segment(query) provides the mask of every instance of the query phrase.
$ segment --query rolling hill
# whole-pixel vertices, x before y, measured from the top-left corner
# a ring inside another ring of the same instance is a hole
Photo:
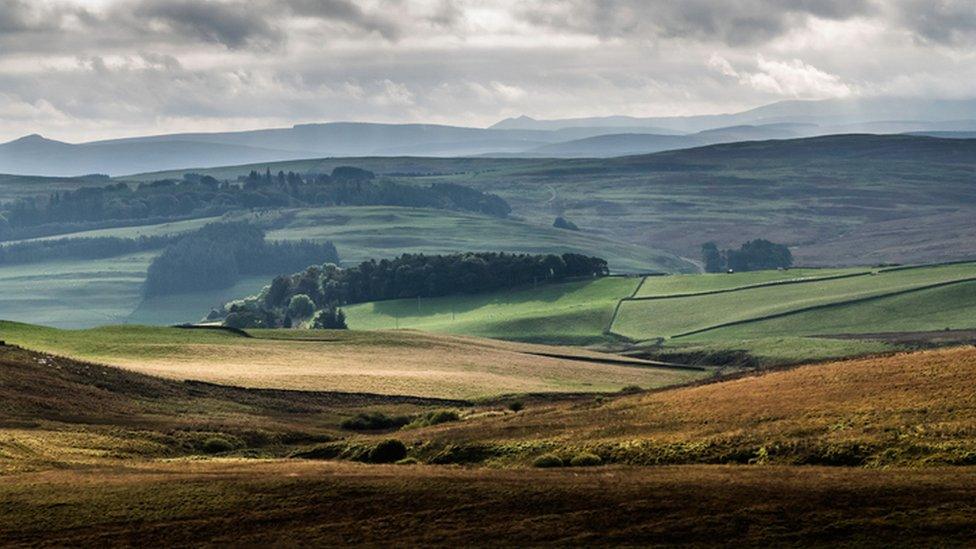
[[[450,211],[393,207],[332,207],[289,210],[272,215],[274,227],[267,233],[270,240],[334,241],[345,264],[354,264],[370,258],[381,259],[407,253],[445,254],[467,251],[500,251],[530,253],[580,253],[605,257],[615,272],[692,272],[696,266],[669,253],[616,241],[586,232],[566,231],[513,219],[502,219]],[[0,266],[0,318],[67,328],[83,328],[108,323],[129,322],[158,325],[198,321],[212,308],[236,298],[256,293],[270,281],[265,277],[247,277],[231,288],[143,299],[141,292],[149,264],[159,251],[92,260],[71,260]],[[110,228],[53,236],[45,239],[67,238],[116,237],[129,238],[187,232],[221,218],[203,218],[153,225]],[[228,220],[254,219],[251,213],[227,215]],[[258,222],[268,222],[268,215],[258,215]]]
[[[251,388],[349,392],[459,399],[471,399],[521,393],[611,392],[629,386],[660,387],[708,376],[705,370],[663,368],[640,360],[621,361],[619,357],[586,351],[401,331],[351,332],[279,330],[255,331],[250,338],[222,331],[136,326],[111,326],[81,331],[69,331],[0,321],[0,338],[26,348],[106,364],[169,379],[202,381]]]
[[[424,442],[424,450],[433,460],[450,444],[454,456],[472,456],[471,462],[520,463],[546,452],[568,457],[582,451],[596,454],[606,462],[648,465],[683,463],[764,463],[854,465],[960,465],[973,463],[976,435],[972,427],[976,408],[968,381],[976,372],[976,349],[956,348],[816,365],[708,384],[622,398],[585,407],[558,405],[530,410],[526,413],[443,426],[401,435],[409,443]]]
[[[972,498],[976,477],[970,467],[937,467],[973,463],[972,394],[967,389],[975,363],[972,350],[950,350],[806,367],[710,385],[640,395],[575,399],[567,403],[533,403],[520,413],[502,411],[497,403],[473,407],[462,421],[421,429],[361,437],[339,429],[340,421],[364,410],[409,415],[451,407],[469,410],[471,402],[341,393],[254,390],[200,383],[183,383],[0,345],[0,502],[0,544],[119,545],[135,539],[160,545],[297,542],[333,545],[394,539],[409,544],[480,544],[490,527],[494,544],[660,543],[664,540],[774,545],[795,544],[801,532],[805,542],[910,545],[967,544],[972,538]],[[367,448],[392,435],[408,441],[411,457],[433,463],[462,462],[470,466],[387,465],[296,459],[293,454],[340,444]],[[582,451],[594,453],[611,466],[540,469],[525,467],[543,451],[568,458]],[[689,463],[697,465],[646,467],[622,464]]]
[[[662,248],[682,257],[697,258],[701,244],[711,240],[726,248],[756,238],[770,238],[790,245],[799,266],[854,266],[869,263],[927,263],[976,257],[976,243],[970,218],[976,214],[971,174],[976,167],[976,140],[948,139],[906,135],[839,135],[812,138],[735,143],[609,159],[500,159],[370,158],[325,159],[268,164],[271,170],[328,170],[342,164],[358,166],[406,183],[452,182],[499,194],[511,204],[517,216],[536,221],[562,214],[587,231],[616,241]],[[260,164],[204,170],[219,177],[235,177],[266,166]],[[162,176],[182,176],[182,172],[139,175],[139,181]]]

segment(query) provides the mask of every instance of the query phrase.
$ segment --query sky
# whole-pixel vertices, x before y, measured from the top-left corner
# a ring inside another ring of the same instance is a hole
[[[976,0],[79,0],[0,0],[0,141],[32,133],[73,142],[125,136],[178,132],[236,130],[330,121],[413,122],[487,126],[503,118],[525,114],[537,118],[619,115],[662,116],[733,112],[781,100],[885,96],[947,98],[976,98]]]

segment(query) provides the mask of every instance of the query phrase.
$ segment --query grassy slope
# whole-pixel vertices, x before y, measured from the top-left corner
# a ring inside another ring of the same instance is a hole
[[[567,344],[587,344],[600,341],[618,300],[631,294],[640,279],[611,277],[593,281],[573,282],[485,294],[453,296],[420,300],[410,299],[369,303],[351,306],[345,309],[350,327],[357,329],[387,329],[395,327],[481,336],[512,340],[555,342]]]
[[[867,272],[867,269],[804,269],[800,268],[782,271],[772,270],[747,272],[677,276],[648,277],[635,297],[652,297],[724,291],[759,285],[802,281]]]
[[[885,294],[947,281],[976,277],[976,264],[971,263],[884,272],[873,275],[745,289],[732,292],[654,300],[624,301],[613,327],[615,332],[635,339],[649,339],[655,337],[671,337],[725,323],[751,319],[808,307]],[[864,331],[877,331],[865,325]]]
[[[379,544],[383,543],[481,545],[488,535],[502,545],[716,543],[748,545],[837,544],[903,546],[972,544],[976,513],[972,504],[976,475],[971,467],[886,468],[754,466],[609,467],[546,471],[524,468],[389,466],[265,459],[286,452],[289,445],[335,434],[337,420],[365,407],[407,413],[439,403],[385,401],[359,396],[256,391],[176,382],[0,347],[0,539],[0,544],[115,545],[138,541],[155,545],[216,544]],[[808,367],[701,387],[537,408],[397,434],[423,443],[410,450],[421,458],[446,443],[474,458],[495,447],[508,450],[499,463],[524,463],[542,449],[569,454],[585,447],[611,460],[635,462],[726,461],[793,462],[817,458],[826,462],[934,464],[972,460],[976,403],[967,383],[976,372],[976,350],[962,349]],[[238,448],[217,459],[200,457],[208,439],[222,437]],[[173,335],[156,329],[140,335],[152,344]],[[207,339],[221,340],[224,334],[207,333]]]
[[[562,349],[408,332],[286,332],[303,340],[267,339],[270,334],[258,332],[259,338],[245,338],[221,332],[133,326],[118,326],[76,331],[67,331],[20,324],[0,323],[0,339],[30,348],[113,365],[174,379],[191,379],[246,387],[363,392],[453,398],[476,398],[511,393],[542,392],[587,392],[614,391],[629,385],[659,387],[701,377],[704,373],[604,364],[539,356],[535,352],[566,353]]]
[[[645,272],[649,271],[680,272],[694,271],[694,266],[667,253],[598,236],[586,232],[567,231],[514,219],[501,219],[456,212],[426,209],[386,207],[336,207],[300,210],[285,228],[272,231],[267,236],[272,239],[309,239],[334,241],[344,262],[355,262],[371,258],[393,257],[405,253],[454,253],[466,251],[501,251],[531,253],[558,253],[573,252],[599,256],[607,259],[612,270],[627,272]]]
[[[585,448],[609,460],[628,463],[745,462],[819,463],[845,465],[880,464],[976,464],[976,394],[971,389],[971,380],[976,373],[976,349],[967,347],[807,366],[691,388],[683,388],[584,406],[556,406],[503,417],[466,422],[403,435],[404,440],[427,442],[432,453],[448,444],[491,444],[510,449],[510,454],[487,451],[480,455],[503,462],[551,450],[568,455]]]
[[[793,245],[800,263],[811,265],[852,265],[888,262],[928,262],[971,257],[976,253],[976,234],[970,221],[976,209],[970,186],[976,140],[943,140],[905,136],[878,136],[860,135],[781,141],[749,142],[615,159],[546,160],[440,159],[331,159],[274,165],[272,169],[310,169],[318,162],[327,169],[341,162],[388,174],[436,174],[397,178],[414,182],[451,181],[498,193],[511,202],[517,214],[529,218],[548,218],[562,213],[588,231],[636,244],[652,243],[688,257],[697,257],[700,244],[713,239],[724,247],[753,238],[775,238]],[[212,169],[222,177],[246,174],[253,166]]]
[[[98,260],[77,260],[7,266],[0,266],[0,318],[71,327],[122,322],[141,301],[141,286],[153,253],[142,253]]]
[[[976,327],[976,281],[876,299],[866,302],[807,312],[725,328],[695,336],[690,336],[688,340],[745,339],[759,337],[780,337],[792,334],[819,335],[924,331],[950,329],[967,329]]]
[[[613,270],[637,272],[694,270],[694,266],[669,254],[580,232],[566,231],[516,220],[506,220],[437,210],[387,207],[339,207],[296,211],[286,226],[269,232],[269,239],[333,240],[345,262],[352,263],[371,258],[393,257],[402,253],[454,253],[464,251],[501,251],[531,253],[582,253],[607,258]],[[0,318],[70,328],[87,327],[109,323],[130,322],[161,325],[197,321],[212,308],[230,300],[255,293],[271,280],[271,276],[242,279],[234,288],[164,297],[143,302],[139,291],[154,252],[92,261],[78,260],[0,267]],[[207,218],[155,225],[104,229],[49,238],[105,236],[132,237],[190,231],[216,218]]]

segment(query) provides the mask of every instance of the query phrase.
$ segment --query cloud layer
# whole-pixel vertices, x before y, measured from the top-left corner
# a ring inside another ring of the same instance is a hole
[[[57,138],[79,140],[158,132],[238,129],[325,120],[420,121],[480,125],[523,113],[541,117],[623,114],[652,116],[732,111],[782,99],[888,95],[948,97],[976,97],[976,5],[970,0],[381,0],[0,0],[0,140],[34,132]]]

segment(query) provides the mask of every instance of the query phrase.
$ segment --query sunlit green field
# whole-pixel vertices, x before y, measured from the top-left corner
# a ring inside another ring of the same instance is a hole
[[[648,277],[635,297],[652,297],[725,291],[753,286],[813,280],[871,272],[867,269],[854,268],[842,269],[801,269],[754,271],[729,274],[723,273],[716,273],[676,276]]]
[[[751,288],[729,292],[658,299],[629,300],[622,303],[613,328],[615,333],[637,340],[661,337],[674,337],[735,322],[747,321],[807,308],[868,298],[969,278],[976,278],[976,264],[968,263],[875,273],[871,275]],[[872,321],[866,321],[860,331],[878,331],[873,326],[888,315],[880,315]],[[812,332],[801,328],[799,332],[791,332],[790,335],[804,335]],[[832,309],[820,313],[829,318],[832,314]],[[905,320],[904,325],[918,325],[912,320]],[[909,314],[904,318],[911,319],[913,315]],[[976,298],[969,305],[976,305]]]
[[[524,341],[539,341],[568,344],[589,344],[602,340],[604,331],[608,326],[617,302],[632,293],[639,282],[639,278],[610,277],[592,281],[573,282],[485,294],[452,296],[438,298],[393,300],[349,306],[345,309],[349,326],[355,329],[388,329],[398,327]]]

